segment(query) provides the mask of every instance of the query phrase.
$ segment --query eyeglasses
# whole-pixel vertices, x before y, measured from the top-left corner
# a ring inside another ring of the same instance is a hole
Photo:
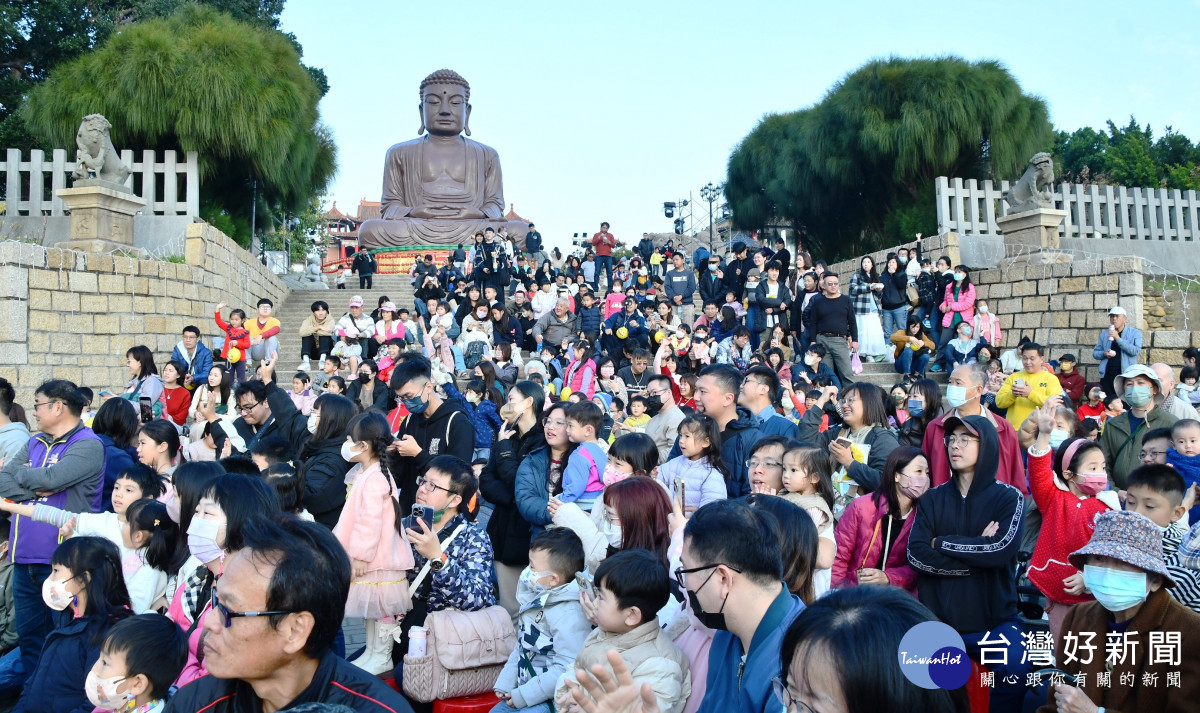
[[[34,412],[36,412],[39,407],[51,405],[59,402],[55,400],[50,400],[46,401],[40,402],[35,401],[32,406]]]
[[[744,573],[742,569],[723,563],[715,563],[707,565],[688,569],[678,568],[674,571],[675,578],[681,587],[686,588],[686,575],[710,569],[714,569],[720,566],[724,566],[736,573],[740,574]]]
[[[274,616],[290,614],[295,612],[287,610],[271,610],[247,612],[238,612],[230,610],[220,602],[216,589],[214,588],[211,593],[210,599],[212,610],[217,611],[223,618],[225,628],[230,628],[234,618],[247,618],[267,616]]]
[[[1164,455],[1165,451],[1141,451],[1140,456],[1140,461],[1145,462],[1154,461]]]
[[[945,436],[944,441],[946,446],[961,445],[967,445],[973,442],[979,442],[980,438],[972,436],[955,434]]]
[[[785,708],[787,712],[795,711],[799,713],[816,713],[815,709],[799,700],[792,698],[781,675],[776,675],[771,680],[773,691],[776,698]]]
[[[256,407],[262,403],[261,401],[256,401],[252,404],[247,406],[243,406],[239,405],[236,409],[240,414],[244,415],[249,413]]]
[[[783,463],[778,461],[766,461],[750,460],[747,464],[748,470],[754,470],[760,467],[774,469],[783,469]]]
[[[423,488],[427,490],[440,490],[452,495],[459,494],[455,491],[441,486],[428,479],[423,476],[421,476],[416,479],[416,484],[419,489]]]

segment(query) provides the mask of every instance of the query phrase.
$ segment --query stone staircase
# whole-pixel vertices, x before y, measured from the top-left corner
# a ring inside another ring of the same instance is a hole
[[[871,383],[887,391],[893,385],[902,381],[904,377],[895,371],[894,364],[885,361],[880,363],[863,362],[863,371],[856,380]],[[941,372],[933,372],[927,371],[926,376],[939,384],[943,393],[948,383],[948,374]]]

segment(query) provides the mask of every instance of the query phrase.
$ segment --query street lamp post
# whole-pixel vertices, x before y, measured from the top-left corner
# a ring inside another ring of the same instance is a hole
[[[709,206],[709,231],[710,235],[709,242],[709,249],[712,250],[713,246],[713,203],[721,194],[721,189],[710,182],[700,189],[702,199],[708,202]]]

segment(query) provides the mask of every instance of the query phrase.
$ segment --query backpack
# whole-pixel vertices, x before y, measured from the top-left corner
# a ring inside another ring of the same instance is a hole
[[[465,368],[468,370],[474,369],[481,361],[486,349],[486,342],[477,340],[469,343],[464,350],[463,356]]]

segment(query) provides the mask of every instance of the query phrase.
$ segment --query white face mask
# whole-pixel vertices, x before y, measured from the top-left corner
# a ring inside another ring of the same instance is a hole
[[[354,444],[348,440],[343,442],[340,451],[342,458],[348,462],[352,462],[355,457],[360,453],[354,450]]]
[[[988,313],[988,309],[987,305],[980,305],[978,309],[978,311],[982,314],[986,314]]]
[[[804,358],[805,365],[812,366],[817,363],[817,359],[814,355],[810,354],[806,354]]]
[[[128,693],[119,693],[117,689],[126,678],[122,676],[116,676],[105,679],[98,678],[94,671],[89,671],[85,683],[85,692],[89,700],[95,708],[102,710],[117,710],[123,708],[134,696]]]
[[[622,540],[621,525],[616,525],[606,520],[601,527],[601,534],[604,535],[610,546],[620,549]]]
[[[43,582],[42,591],[42,597],[45,604],[50,608],[57,611],[63,611],[74,602],[76,598],[66,590],[66,582],[69,580],[55,580],[48,578]]]
[[[307,423],[307,429],[310,434],[315,434],[319,421],[319,413],[315,411],[308,416]]]

